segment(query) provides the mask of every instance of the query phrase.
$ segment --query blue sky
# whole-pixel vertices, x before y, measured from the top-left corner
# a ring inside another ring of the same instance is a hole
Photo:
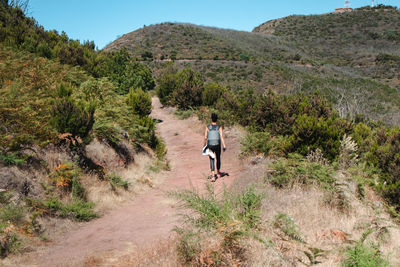
[[[148,25],[164,22],[187,22],[202,25],[246,31],[250,31],[255,27],[266,21],[294,14],[320,14],[330,12],[336,8],[344,6],[344,0],[258,0],[140,0],[59,0],[30,0],[28,15],[34,18],[48,30],[55,29],[60,32],[64,30],[70,38],[82,40],[94,40],[99,49],[111,42],[122,35]],[[350,0],[350,6],[355,8],[372,4],[370,0]],[[400,0],[375,0],[375,3],[396,6],[400,6]]]

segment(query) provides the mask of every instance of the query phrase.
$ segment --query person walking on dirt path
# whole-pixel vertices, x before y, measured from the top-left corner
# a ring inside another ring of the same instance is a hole
[[[226,149],[225,142],[223,136],[223,131],[222,126],[217,124],[218,118],[217,114],[213,113],[212,112],[211,117],[212,122],[210,125],[206,126],[204,138],[204,145],[214,153],[215,157],[209,156],[210,161],[211,175],[210,177],[212,182],[221,177],[220,166],[221,168],[221,143],[223,147],[223,151],[227,150]],[[215,173],[215,159],[216,161],[217,173]]]

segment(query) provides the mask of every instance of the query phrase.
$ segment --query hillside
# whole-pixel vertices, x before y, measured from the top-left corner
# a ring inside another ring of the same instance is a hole
[[[399,89],[399,66],[400,60],[399,56],[400,40],[400,11],[393,7],[387,6],[380,6],[376,8],[364,7],[350,12],[308,16],[292,16],[277,20],[267,22],[255,28],[253,32],[258,33],[271,34],[282,37],[294,43],[299,49],[306,50],[309,55],[316,59],[326,63],[354,68],[366,76],[374,78],[385,82]]]
[[[357,114],[363,114],[372,119],[382,120],[389,124],[399,124],[400,84],[398,77],[398,54],[399,43],[395,37],[400,28],[397,24],[399,12],[394,8],[381,9],[377,8],[372,10],[365,8],[349,13],[308,16],[293,16],[266,23],[256,28],[253,33],[178,23],[166,23],[148,26],[125,35],[108,45],[104,50],[111,51],[126,47],[136,58],[146,61],[156,74],[172,59],[178,68],[190,67],[202,74],[208,82],[215,81],[235,90],[252,88],[260,92],[268,90],[284,93],[302,92],[308,94],[316,90],[324,93],[344,117],[354,118]],[[371,20],[377,25],[371,29]],[[347,34],[340,34],[346,31],[346,27],[350,29]],[[379,30],[381,35],[374,34]],[[374,20],[369,19],[374,14]]]
[[[138,58],[144,59],[149,58],[163,60],[167,59],[218,60],[245,61],[262,61],[283,58],[290,58],[295,56],[296,52],[283,41],[272,36],[267,36],[250,34],[246,32],[210,27],[199,26],[191,24],[177,23],[163,23],[161,24],[148,26],[133,32],[124,35],[104,48],[106,51],[118,49],[122,47],[126,47]]]
[[[20,9],[0,0],[0,259],[17,252],[29,250],[75,227],[79,222],[91,220],[102,215],[109,209],[132,197],[135,190],[128,185],[135,183],[145,171],[136,170],[134,176],[126,169],[134,163],[137,168],[146,169],[145,165],[157,163],[162,168],[162,158],[165,153],[163,142],[156,136],[154,121],[148,117],[151,111],[151,97],[146,91],[155,85],[150,69],[132,59],[123,51],[116,53],[102,53],[95,50],[92,41],[82,44],[78,41],[69,39],[65,33],[59,34],[55,31],[46,31],[33,19],[26,16]],[[135,84],[135,90],[130,89]]]

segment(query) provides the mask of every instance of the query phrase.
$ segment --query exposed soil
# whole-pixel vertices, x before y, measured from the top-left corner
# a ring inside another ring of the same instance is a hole
[[[174,201],[165,194],[168,192],[192,187],[202,190],[207,181],[206,177],[209,173],[209,162],[208,157],[200,155],[203,143],[204,126],[195,118],[180,120],[173,115],[169,110],[162,107],[158,99],[154,98],[152,117],[161,121],[158,125],[158,131],[166,143],[168,150],[167,156],[172,170],[163,172],[163,182],[156,187],[149,190],[118,209],[111,212],[98,219],[84,224],[78,229],[67,233],[52,242],[47,246],[30,255],[20,264],[24,266],[64,266],[79,265],[85,258],[114,250],[122,250],[129,246],[146,246],[171,235],[173,227],[178,224],[177,210],[173,207]],[[222,155],[222,164],[221,171],[228,174],[215,182],[218,191],[225,185],[229,187],[238,176],[242,168],[242,164],[238,157],[239,147],[239,139],[234,130],[226,130],[225,138],[228,149]]]

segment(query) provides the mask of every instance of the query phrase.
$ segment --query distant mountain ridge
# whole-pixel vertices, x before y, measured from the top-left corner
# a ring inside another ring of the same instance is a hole
[[[183,23],[170,23],[168,22],[155,25],[147,26],[138,30],[128,33],[119,38],[105,47],[104,50],[108,51],[124,47],[131,51],[134,55],[140,58],[146,59],[145,52],[151,52],[154,59],[189,59],[240,60],[247,59],[242,54],[249,54],[263,57],[259,49],[268,48],[272,50],[277,46],[267,44],[276,38],[252,34],[245,32],[201,26]]]

